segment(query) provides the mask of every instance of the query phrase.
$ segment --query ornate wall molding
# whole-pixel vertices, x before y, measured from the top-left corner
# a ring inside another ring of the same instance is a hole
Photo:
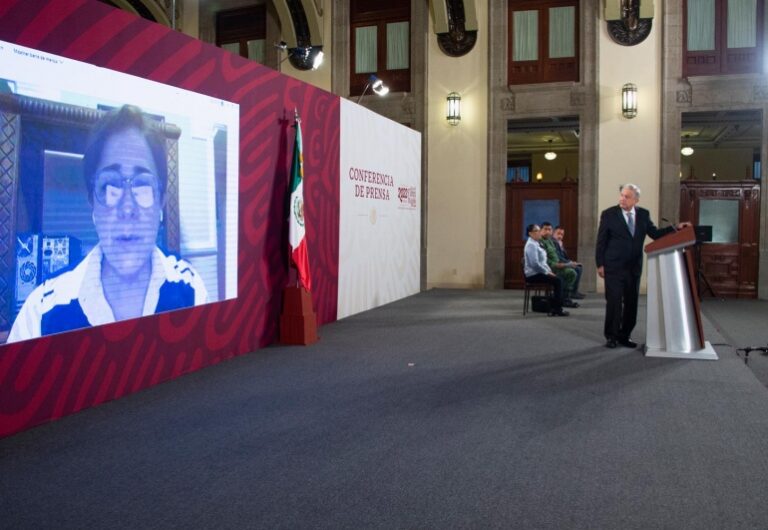
[[[414,103],[413,98],[403,98],[401,105],[402,112],[409,116],[413,115],[414,111]]]
[[[511,94],[510,96],[505,97],[501,99],[501,111],[514,112],[516,105],[515,95]]]
[[[571,106],[578,107],[583,107],[586,103],[585,93],[578,91],[574,91],[570,93],[570,102]]]
[[[614,2],[618,1],[618,5],[606,6],[607,27],[609,35],[615,43],[625,46],[632,46],[643,42],[651,32],[652,26],[653,7],[652,2],[645,1],[651,6],[646,5],[644,11],[641,7],[641,0],[613,0]],[[641,17],[641,12],[646,15]],[[618,13],[614,10],[618,7]],[[615,14],[609,15],[609,11]]]
[[[768,101],[768,85],[753,85],[753,101],[760,102],[764,102]]]
[[[438,32],[446,27],[442,24],[436,24],[437,40],[440,49],[447,55],[453,57],[463,56],[473,49],[477,40],[477,30],[476,23],[473,28],[467,19],[474,20],[474,3],[461,0],[432,0],[437,19],[437,14],[441,8],[445,10],[445,18],[444,22],[447,26],[447,31]],[[465,10],[472,10],[470,18]]]
[[[676,99],[677,103],[684,104],[690,104],[692,101],[692,89],[688,88],[690,89],[685,89],[676,91]]]
[[[637,25],[632,29],[622,21],[608,21],[608,33],[612,40],[618,44],[625,46],[634,46],[644,41],[650,33],[652,28],[652,19],[638,19]]]

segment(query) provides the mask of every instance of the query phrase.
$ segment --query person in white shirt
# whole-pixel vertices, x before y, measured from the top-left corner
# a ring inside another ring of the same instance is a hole
[[[201,277],[188,262],[165,254],[156,243],[165,204],[167,177],[167,157],[164,138],[154,125],[137,107],[127,105],[109,112],[96,123],[88,140],[83,159],[84,179],[88,196],[93,208],[92,216],[99,242],[74,269],[48,280],[36,288],[26,299],[10,331],[8,343],[60,332],[114,322],[207,303],[207,291]]]
[[[552,301],[553,306],[549,316],[568,316],[569,312],[562,310],[563,302],[563,288],[562,281],[551,269],[547,263],[547,258],[546,251],[540,246],[541,231],[539,225],[532,224],[527,227],[528,238],[524,248],[524,274],[527,282],[547,283],[552,285],[554,293]]]

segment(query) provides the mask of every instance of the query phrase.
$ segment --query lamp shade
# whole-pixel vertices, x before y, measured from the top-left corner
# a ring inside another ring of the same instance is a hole
[[[694,149],[693,148],[689,146],[686,146],[681,149],[681,154],[684,156],[690,156],[694,153]]]
[[[447,113],[446,118],[449,123],[454,126],[459,124],[461,120],[461,111],[460,107],[461,103],[461,97],[459,93],[455,92],[450,92],[447,97]]]
[[[622,115],[626,118],[630,119],[636,117],[638,112],[637,87],[634,83],[626,83],[622,88]]]
[[[548,140],[549,149],[548,151],[544,153],[544,157],[547,161],[551,161],[556,159],[557,157],[557,153],[552,150],[553,139],[551,138],[549,139]]]

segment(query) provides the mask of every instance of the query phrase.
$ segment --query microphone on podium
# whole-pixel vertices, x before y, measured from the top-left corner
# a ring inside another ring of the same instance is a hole
[[[663,217],[660,219],[665,222],[671,226],[676,233],[677,230],[676,225],[667,219]]]

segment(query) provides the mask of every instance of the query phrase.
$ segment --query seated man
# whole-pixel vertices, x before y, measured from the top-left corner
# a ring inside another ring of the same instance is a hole
[[[544,222],[541,226],[541,236],[540,243],[546,253],[547,262],[550,268],[563,282],[564,298],[563,305],[566,307],[580,307],[577,303],[573,302],[571,298],[571,293],[574,292],[574,287],[576,280],[576,273],[573,268],[561,263],[556,250],[556,245],[552,238],[553,229],[552,224],[548,222]]]
[[[569,312],[562,310],[563,302],[563,289],[562,280],[556,275],[551,270],[547,263],[545,250],[540,246],[539,241],[541,237],[541,232],[539,226],[535,224],[532,224],[527,226],[528,239],[524,248],[524,274],[527,282],[536,282],[547,283],[553,286],[554,294],[552,311],[548,314],[551,316],[568,316]]]
[[[561,226],[556,226],[552,237],[555,243],[555,247],[558,254],[559,261],[569,267],[573,268],[576,274],[576,279],[573,287],[573,291],[570,294],[570,298],[575,299],[582,299],[586,296],[579,291],[579,286],[583,268],[581,263],[573,261],[568,257],[563,241],[565,229]]]

